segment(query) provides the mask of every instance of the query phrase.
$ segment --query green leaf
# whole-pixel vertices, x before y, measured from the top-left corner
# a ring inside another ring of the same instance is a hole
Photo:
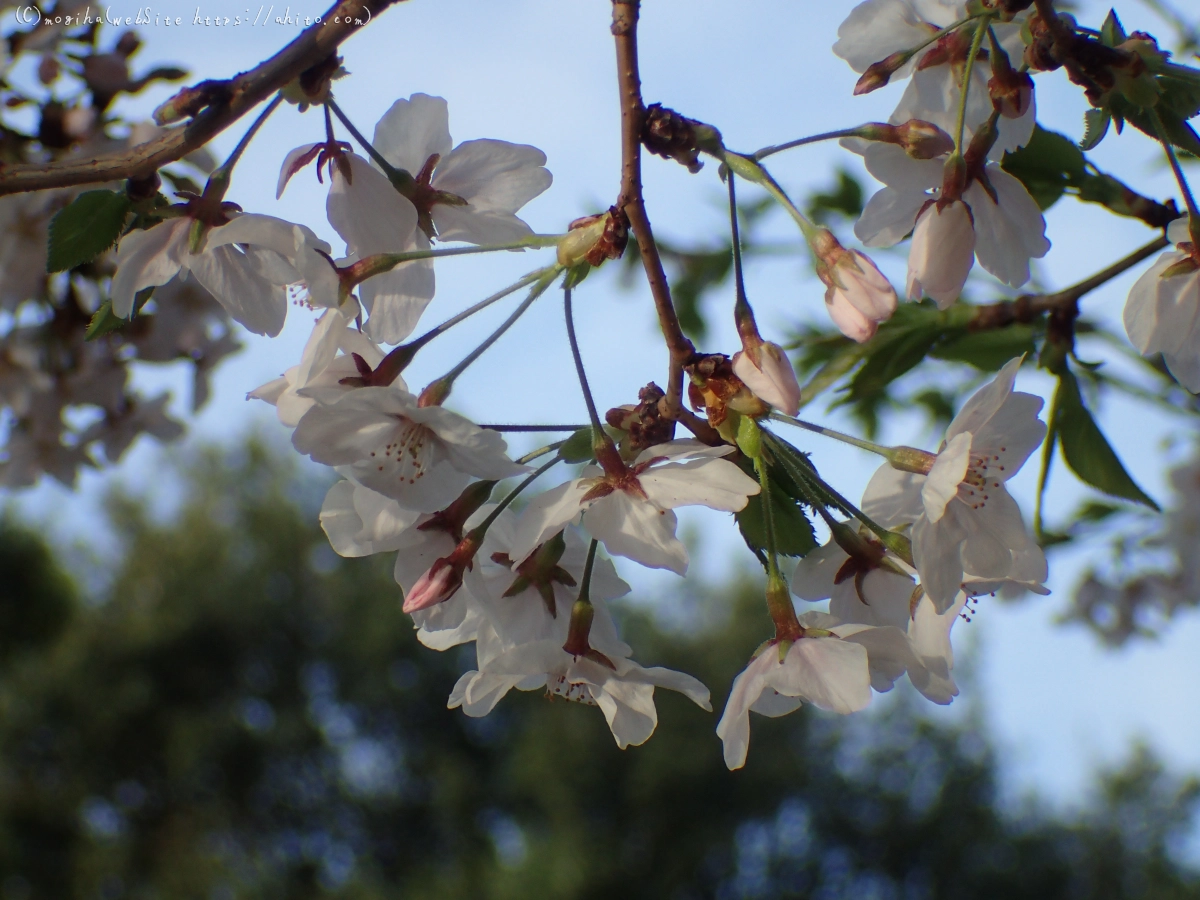
[[[1090,109],[1084,113],[1085,133],[1079,144],[1079,150],[1084,151],[1091,150],[1099,144],[1107,134],[1112,117],[1108,110],[1102,109]]]
[[[153,294],[155,287],[144,288],[136,294],[132,313],[130,319],[123,319],[113,314],[111,300],[106,300],[93,316],[85,333],[85,341],[91,341],[117,330],[129,324]]]
[[[848,403],[882,394],[890,383],[912,369],[922,361],[944,331],[943,326],[936,322],[901,330],[893,339],[884,342],[870,354],[851,382]]]
[[[772,490],[771,498],[778,554],[782,556],[801,557],[815,549],[817,545],[812,525],[801,506],[783,490]],[[764,505],[760,494],[749,498],[747,505],[736,514],[736,521],[746,543],[760,560],[765,560],[766,540],[766,530],[763,515]]]
[[[113,245],[121,235],[130,207],[129,198],[123,193],[105,190],[99,190],[82,193],[70,204],[55,215],[50,224],[47,268],[49,272],[66,271],[90,261]]]
[[[828,192],[815,192],[808,197],[807,210],[809,218],[819,224],[827,224],[835,215],[853,219],[860,217],[864,206],[865,196],[861,184],[845,170],[839,169],[836,174],[838,179],[836,185]]]
[[[591,426],[576,430],[564,443],[559,450],[559,455],[562,460],[568,463],[574,464],[594,461],[594,456]]]
[[[1132,479],[1084,404],[1076,376],[1065,367],[1059,374],[1059,384],[1054,396],[1053,416],[1060,445],[1067,464],[1081,480],[1107,494],[1144,504],[1158,511],[1158,506]]]
[[[984,371],[997,371],[1013,358],[1034,352],[1035,328],[1031,325],[1017,323],[1001,329],[966,333],[942,343],[933,349],[930,355],[939,359],[968,363]]]
[[[1044,129],[1039,126],[1025,146],[1014,152],[1005,154],[1001,167],[1022,182],[1041,209],[1045,210],[1057,202],[1070,184],[1086,176],[1087,164],[1082,152],[1075,143],[1061,134]]]
[[[1101,28],[1100,35],[1101,41],[1105,46],[1114,47],[1124,42],[1127,38],[1126,34],[1114,10],[1110,10]]]

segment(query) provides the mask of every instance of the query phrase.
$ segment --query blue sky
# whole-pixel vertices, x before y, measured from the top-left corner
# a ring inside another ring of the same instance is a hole
[[[390,10],[342,48],[351,77],[338,85],[337,100],[365,133],[396,98],[420,91],[447,97],[454,140],[491,137],[536,145],[546,151],[556,183],[522,214],[539,232],[561,231],[572,218],[608,207],[619,187],[618,111],[607,0],[409,1]],[[1147,742],[1179,769],[1199,769],[1200,723],[1189,689],[1200,680],[1200,617],[1184,615],[1160,641],[1109,652],[1082,630],[1053,624],[1089,557],[1106,551],[1095,547],[1052,561],[1051,596],[1010,603],[985,598],[974,622],[956,628],[956,642],[977,672],[977,686],[1016,792],[1034,786],[1065,804],[1077,803],[1094,767],[1120,759],[1134,739]],[[744,150],[886,117],[903,89],[896,85],[859,99],[850,96],[856,75],[828,49],[850,4],[791,0],[648,0],[641,30],[643,94],[720,128],[729,146]],[[450,405],[483,421],[579,421],[585,414],[574,380],[558,304],[548,295],[458,383]],[[588,280],[577,296],[578,328],[599,408],[632,401],[644,383],[665,378],[665,357],[646,290],[620,290],[611,272]],[[322,138],[321,114],[286,107],[271,118],[240,164],[229,196],[245,208],[305,223],[342,249],[324,218],[324,191],[308,171],[295,178],[279,203],[273,197],[279,163],[289,148]],[[258,423],[285,437],[268,407],[244,401],[245,393],[295,363],[316,315],[294,308],[279,339],[244,336],[246,350],[217,370],[212,402],[190,425],[195,437],[230,442]],[[161,62],[180,62],[199,78],[228,76],[265,58],[293,37],[297,26],[147,28],[135,70]],[[1062,286],[1090,273],[1153,237],[1143,225],[1067,199],[1047,215],[1053,249],[1036,274],[1046,286]],[[677,165],[649,156],[645,165],[646,201],[658,235],[677,241],[717,240],[727,226],[722,187],[711,164],[695,177]],[[823,315],[821,288],[801,255],[750,263],[747,286],[765,333],[783,336],[791,323]],[[446,260],[438,268],[438,295],[425,321],[439,321],[550,259],[547,252]],[[1166,498],[1162,440],[1181,426],[1127,403],[1111,403],[1102,417],[1113,443],[1152,495]],[[22,506],[64,535],[83,535],[112,472],[85,475],[76,494],[49,483],[22,495]],[[1132,131],[1099,147],[1095,162],[1154,197],[1173,196],[1174,187],[1149,141]],[[771,169],[794,197],[827,185],[837,164],[858,170],[856,158],[827,143],[774,157]],[[506,307],[478,317],[422,354],[406,375],[418,387],[444,372],[508,313]],[[829,480],[850,497],[858,496],[875,467],[874,457],[814,438],[799,440]],[[717,577],[744,547],[721,515],[684,516],[684,526],[699,539],[694,571]],[[1060,72],[1038,78],[1039,117],[1045,126],[1079,137],[1085,102]],[[1111,283],[1084,301],[1085,313],[1116,321],[1135,272]],[[161,456],[153,443],[142,441],[116,470],[132,486],[146,485]],[[728,294],[710,300],[714,328],[706,348],[730,352],[737,347]],[[173,389],[180,414],[188,400],[186,370],[179,367],[138,374],[147,390]],[[1049,494],[1048,518],[1064,517],[1086,493],[1060,469]],[[893,420],[884,437],[895,442],[937,445],[916,415]],[[666,585],[665,577],[622,564],[622,574],[649,597]],[[205,0],[200,15],[255,15],[245,3]],[[764,237],[801,244],[792,225],[782,214],[769,220]],[[1138,5],[1121,9],[1128,28],[1160,29],[1160,23]],[[1036,472],[1030,468],[1012,482],[1028,516]],[[146,114],[170,92],[157,89],[126,107]],[[1050,382],[1031,372],[1021,376],[1019,387],[1048,396]],[[878,258],[897,285],[903,282],[903,257]],[[230,149],[243,129],[236,127],[215,141],[219,156]],[[836,427],[850,424],[814,405],[807,414]],[[324,12],[324,3],[291,3],[292,16]],[[1107,10],[1087,2],[1080,18],[1097,25]],[[162,5],[177,16],[192,7]]]

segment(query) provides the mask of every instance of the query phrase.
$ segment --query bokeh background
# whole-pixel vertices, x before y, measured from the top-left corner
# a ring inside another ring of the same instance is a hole
[[[316,315],[295,307],[280,338],[242,337],[246,349],[217,369],[210,404],[192,417],[186,366],[137,372],[146,389],[171,388],[190,437],[170,451],[143,438],[116,468],[84,473],[75,492],[50,481],[11,497],[2,589],[45,608],[0,630],[0,792],[5,798],[0,897],[355,897],[1196,896],[1199,851],[1188,775],[1199,770],[1200,619],[1180,616],[1157,637],[1108,650],[1086,629],[1058,623],[1081,572],[1107,550],[1097,543],[1053,554],[1049,598],[984,599],[974,620],[955,629],[964,693],[949,709],[931,709],[900,688],[851,721],[806,712],[775,723],[757,719],[747,770],[724,773],[713,718],[663,698],[660,730],[645,747],[617,753],[595,711],[522,694],[479,722],[443,708],[450,685],[471,659],[420,649],[398,610],[398,592],[382,563],[333,557],[314,519],[330,475],[297,459],[271,409],[244,396],[297,361]],[[608,2],[409,0],[345,43],[338,103],[366,133],[394,99],[420,91],[447,97],[454,140],[490,136],[542,147],[556,182],[523,213],[537,231],[552,232],[613,202],[619,182],[618,116]],[[643,94],[720,128],[729,145],[743,150],[887,117],[902,86],[853,99],[854,72],[829,52],[849,5],[793,0],[645,0],[641,33]],[[621,565],[635,592],[624,612],[638,658],[684,668],[710,685],[718,708],[749,651],[768,634],[752,559],[723,515],[680,516],[694,551],[689,582]],[[559,305],[547,297],[458,382],[450,405],[479,421],[582,421]],[[647,291],[613,264],[583,285],[576,306],[584,355],[600,409],[632,401],[643,384],[665,377],[665,358]],[[285,107],[270,119],[238,168],[229,197],[248,209],[304,223],[341,249],[324,215],[324,190],[306,170],[275,200],[276,173],[287,149],[322,138],[321,114]],[[791,222],[772,212],[756,226],[756,237],[785,251],[751,257],[747,287],[765,331],[782,339],[823,316],[822,290]],[[139,65],[177,61],[198,78],[227,77],[274,53],[298,28],[268,26],[143,28]],[[1034,277],[1047,288],[1075,281],[1153,237],[1142,224],[1064,199],[1047,214],[1053,249]],[[728,229],[723,189],[711,164],[694,177],[674,163],[646,157],[646,200],[658,236],[680,246],[717,245]],[[1128,401],[1109,400],[1100,416],[1112,443],[1150,495],[1167,500],[1166,469],[1192,449],[1185,425]],[[467,306],[539,264],[531,252],[442,261],[429,323]],[[778,155],[771,170],[795,197],[832,189],[842,168],[873,190],[856,158],[830,143]],[[1156,145],[1131,129],[1096,150],[1095,162],[1151,197],[1176,195]],[[405,374],[417,387],[442,374],[507,314],[497,308],[441,338]],[[806,437],[800,444],[842,493],[857,497],[876,465],[870,456]],[[1078,139],[1086,102],[1060,72],[1038,78],[1039,121]],[[736,348],[729,286],[705,296],[706,350]],[[939,438],[920,411],[895,410],[883,423],[884,441],[934,447]],[[1062,525],[1088,492],[1060,467],[1046,496],[1048,521]],[[1116,323],[1136,270],[1086,298],[1087,314]],[[1120,11],[1126,26],[1172,35],[1153,7],[1130,1]],[[172,89],[159,87],[122,101],[125,115],[146,116]],[[1036,470],[1013,480],[1022,508],[1031,512]],[[813,405],[807,416],[853,431],[844,413]],[[211,0],[200,15],[246,15],[245,4]],[[1052,381],[1023,371],[1019,388],[1048,396]],[[903,255],[880,255],[880,265],[902,285]],[[324,5],[307,1],[274,14],[317,15]],[[1079,17],[1098,25],[1107,8],[1082,2]],[[213,142],[218,158],[240,137],[240,125]],[[972,296],[994,300],[1000,289],[981,280]]]

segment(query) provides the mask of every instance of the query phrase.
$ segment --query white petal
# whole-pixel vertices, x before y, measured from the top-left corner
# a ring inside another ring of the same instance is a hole
[[[949,440],[964,432],[978,433],[1001,408],[1012,392],[1016,376],[1023,359],[1018,357],[1005,364],[992,381],[977,390],[968,400],[953,420],[946,433],[946,439]]]
[[[838,40],[832,47],[834,54],[846,60],[855,71],[861,74],[871,65],[884,59],[891,54],[926,42],[931,33],[911,4],[903,0],[867,0],[854,7],[838,29]],[[906,74],[904,69],[896,75]]]
[[[773,666],[778,666],[778,655],[774,647],[768,647],[741,672],[735,677],[721,718],[716,729],[717,736],[722,740],[724,760],[729,770],[736,770],[745,764],[750,736],[749,711],[767,688],[765,677],[768,670]]]
[[[937,302],[939,309],[948,308],[960,295],[974,261],[975,236],[969,212],[962,201],[953,201],[940,210],[936,203],[928,207],[918,219],[913,234],[909,257],[907,291],[909,299],[919,300],[924,292]]]
[[[373,135],[373,146],[393,165],[415,176],[433,154],[446,157],[451,151],[452,141],[448,128],[448,107],[443,98],[418,93],[412,95],[408,100],[398,99],[378,122]]]
[[[610,554],[627,557],[648,567],[668,569],[682,575],[686,572],[688,561],[687,549],[675,536],[677,520],[673,511],[660,509],[651,502],[633,497],[621,490],[616,491],[596,501],[587,511],[582,520],[583,527],[594,537],[603,543]]]
[[[861,508],[867,515],[887,529],[914,522],[925,511],[921,494],[926,476],[894,469],[889,463],[884,463],[873,475],[863,495]]]
[[[725,459],[710,458],[655,466],[642,473],[638,478],[649,499],[661,509],[672,509],[687,505],[700,505],[729,512],[737,512],[745,507],[749,496],[759,494],[760,486],[737,466]]]
[[[1040,210],[1021,182],[994,164],[987,166],[987,174],[1000,202],[996,204],[978,182],[973,182],[963,195],[973,214],[975,235],[975,252],[981,266],[1003,282],[1017,288],[1026,283],[1030,277],[1029,260],[1045,256],[1051,245],[1045,237],[1045,223]]]
[[[940,520],[949,502],[956,497],[968,469],[972,444],[972,434],[963,432],[954,437],[938,455],[930,472],[922,486],[921,495],[925,513],[930,522],[936,523]]]
[[[578,479],[561,484],[534,497],[521,514],[512,541],[510,555],[514,563],[521,562],[538,547],[571,522],[576,522],[583,509],[582,499],[594,485],[594,479]]]
[[[136,293],[147,287],[163,285],[179,272],[181,265],[181,255],[186,252],[185,244],[192,220],[186,217],[165,221],[149,229],[130,232],[121,239],[117,251],[117,268],[110,288],[113,314],[121,318],[130,318]]]
[[[939,613],[948,609],[953,603],[960,590],[963,579],[963,569],[961,557],[961,545],[966,536],[962,531],[954,513],[944,516],[935,524],[922,517],[915,522],[912,535],[913,553],[923,588]],[[948,509],[952,510],[960,504],[951,504]]]
[[[286,288],[268,277],[261,254],[273,252],[257,250],[253,245],[243,251],[230,245],[221,245],[189,259],[188,266],[193,275],[221,304],[235,320],[254,333],[276,336],[282,328],[287,312]]]
[[[900,190],[890,187],[885,187],[871,196],[854,227],[855,235],[868,247],[890,247],[901,241],[913,230],[922,206],[932,198],[922,190]]]
[[[867,652],[863,646],[836,638],[802,638],[792,645],[782,666],[771,668],[766,674],[766,682],[782,694],[805,699],[822,709],[844,714],[860,710],[869,704],[871,695]]]
[[[799,560],[795,569],[791,586],[791,592],[801,599],[812,602],[832,597],[835,585],[834,580],[838,572],[848,559],[848,554],[832,539]]]

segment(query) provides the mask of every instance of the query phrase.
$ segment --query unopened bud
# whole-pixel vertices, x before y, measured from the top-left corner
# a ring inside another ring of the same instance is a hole
[[[856,250],[846,250],[827,229],[820,229],[810,244],[817,258],[816,267],[818,276],[827,287],[825,300],[830,317],[844,335],[861,344],[876,334],[879,323],[888,320],[897,308],[898,299],[891,284],[869,257]]]
[[[1006,118],[1015,119],[1024,116],[1028,111],[1032,103],[1034,84],[1029,72],[1019,72],[1010,70],[1010,74],[1003,77],[995,75],[989,80],[988,87],[993,108]]]
[[[908,62],[912,55],[910,51],[898,51],[881,60],[870,65],[856,83],[854,94],[856,96],[871,92],[888,84],[892,75]]]
[[[894,128],[898,139],[892,142],[902,147],[908,156],[915,159],[934,159],[952,151],[954,147],[954,142],[950,135],[932,123],[917,119],[911,119]]]
[[[420,577],[404,598],[403,611],[410,614],[449,600],[461,588],[465,571],[473,565],[474,558],[482,543],[482,536],[473,532],[464,537],[448,557],[440,558]]]
[[[801,392],[792,363],[778,344],[768,341],[759,343],[757,347],[746,347],[732,358],[733,373],[759,398],[787,415],[794,416],[798,413],[801,402]]]
[[[907,446],[892,447],[887,458],[891,466],[896,469],[917,474],[928,475],[937,459],[937,455],[920,449]]]
[[[622,256],[628,241],[628,219],[624,211],[614,206],[605,213],[580,218],[570,223],[567,234],[559,241],[557,251],[557,262],[565,268],[573,268],[585,262],[592,267],[599,267],[606,259],[616,259]]]

